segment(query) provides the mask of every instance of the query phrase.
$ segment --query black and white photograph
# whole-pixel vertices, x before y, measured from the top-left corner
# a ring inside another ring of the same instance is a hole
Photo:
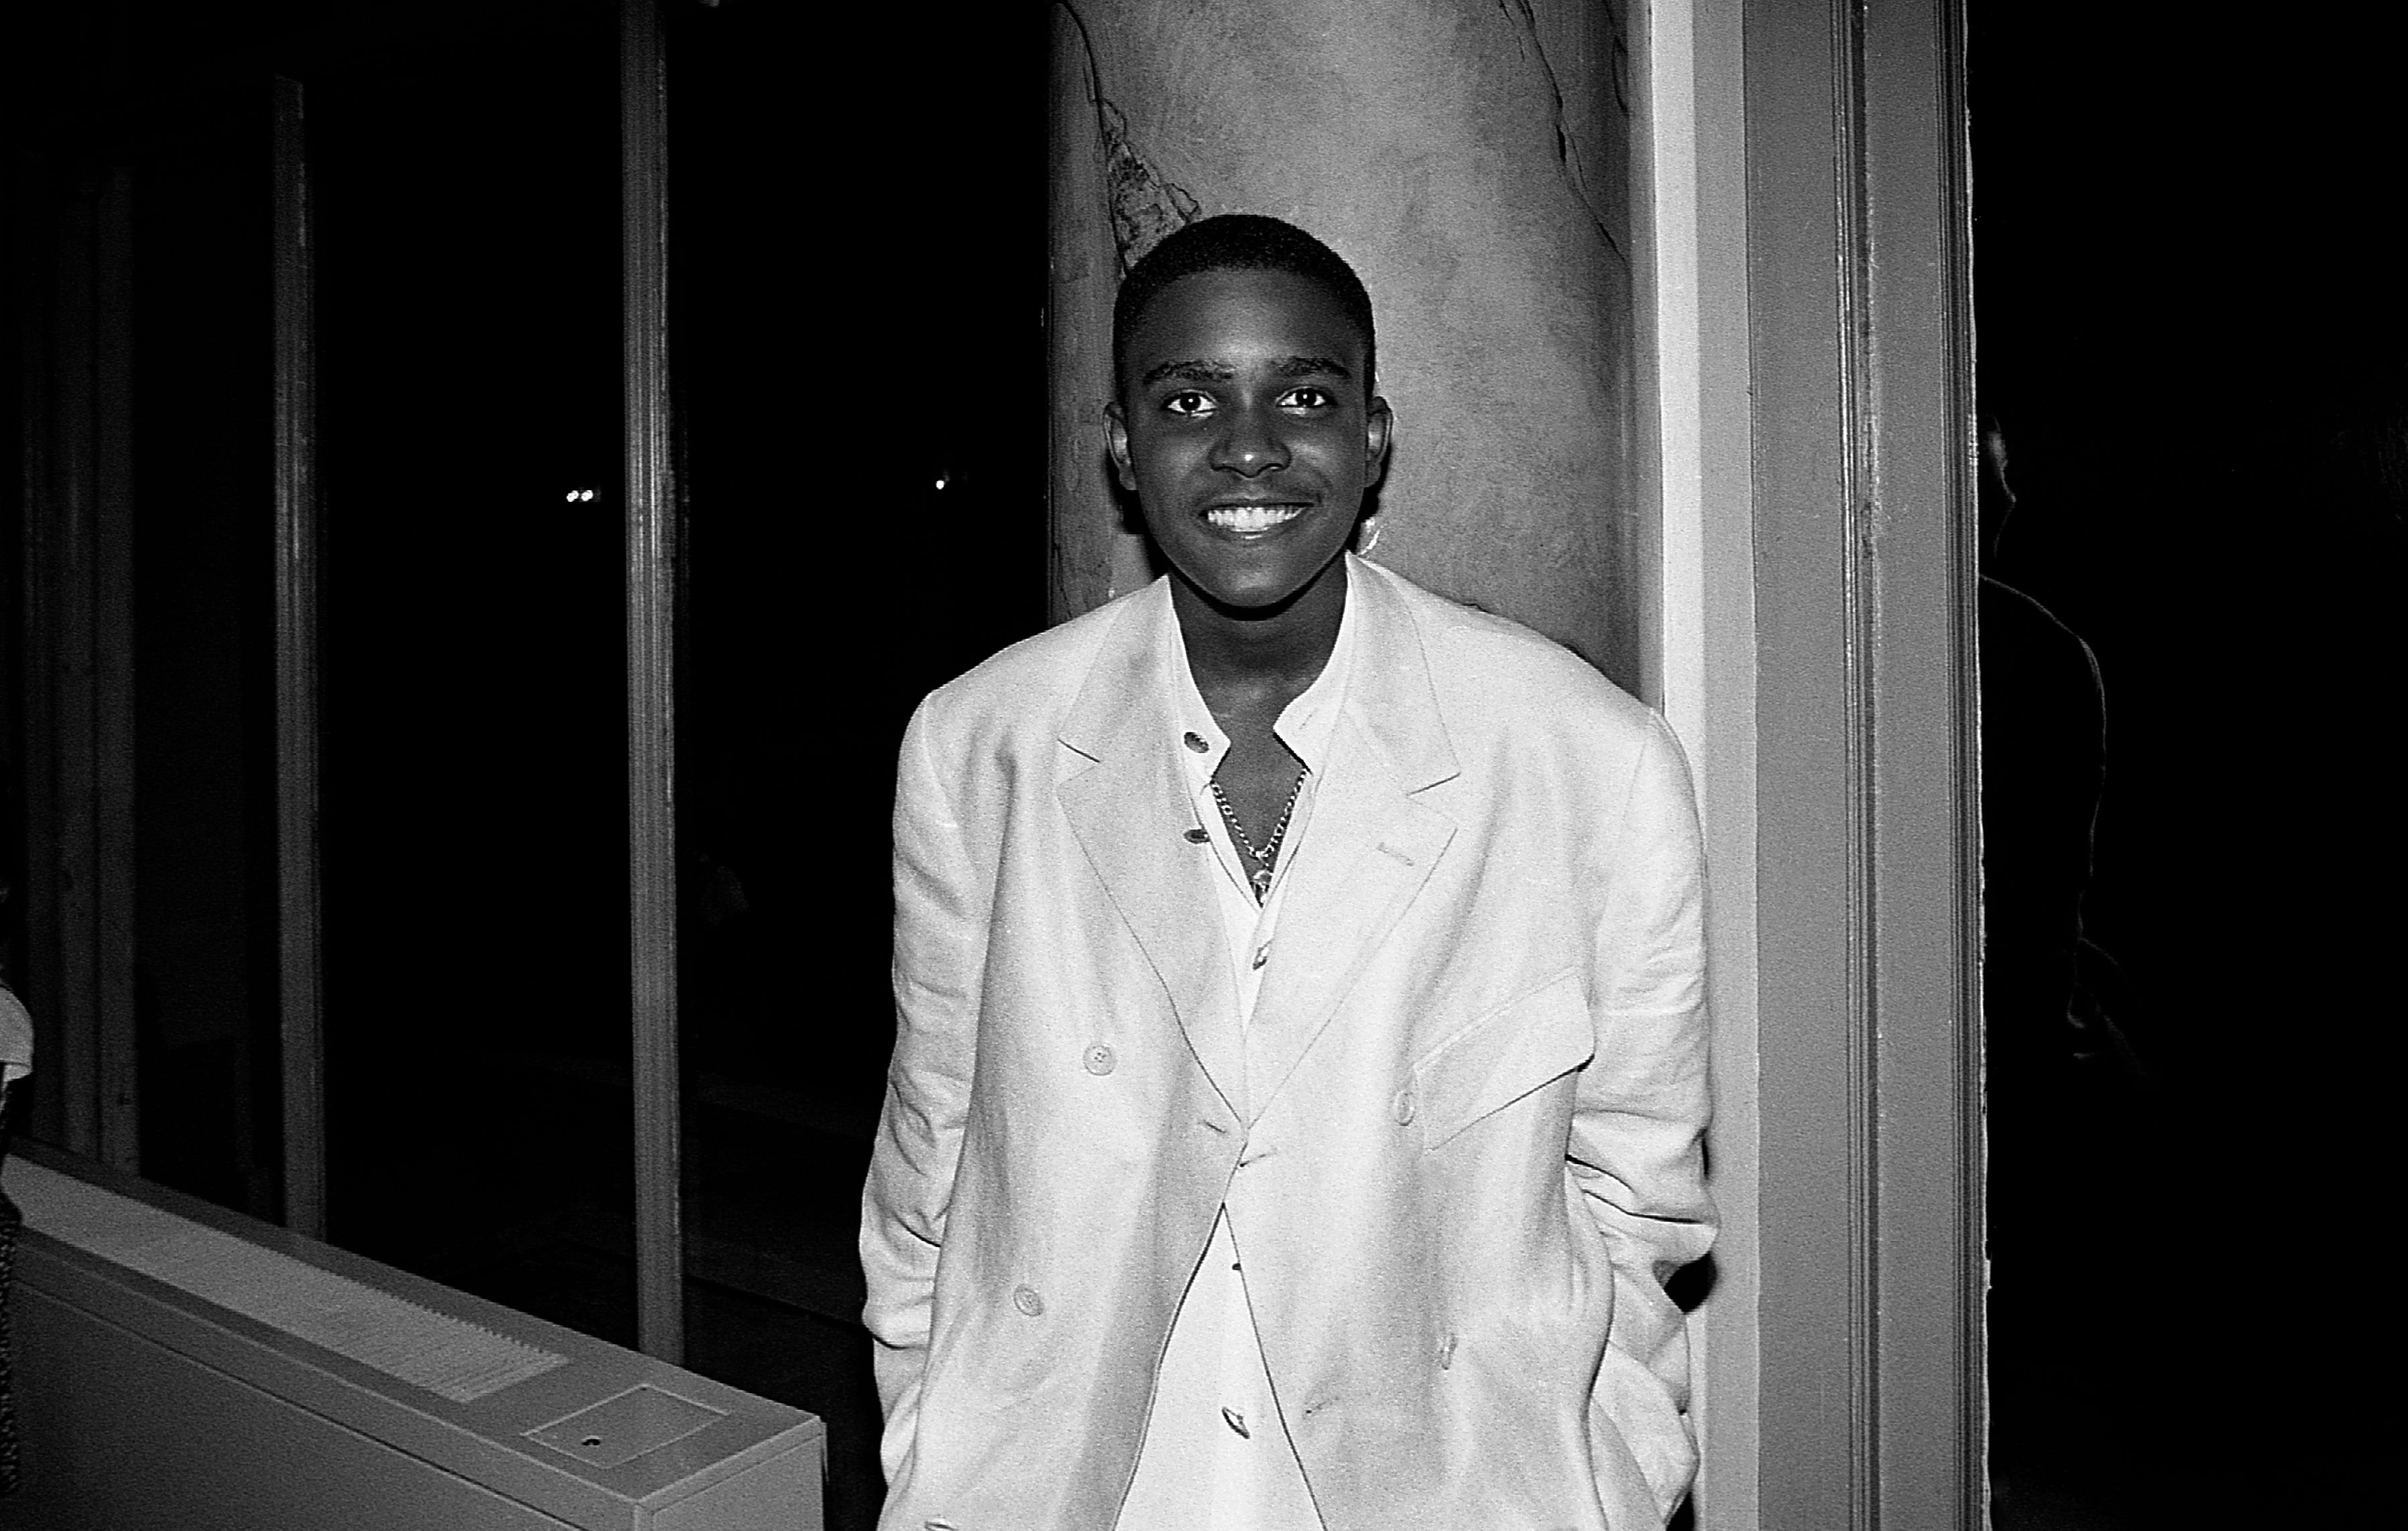
[[[2404,778],[2386,722],[2408,710],[2408,133],[2400,7],[2028,7],[1999,0],[1036,0],[846,8],[767,0],[50,0],[0,10],[0,1531],[2357,1531],[2400,1514],[2399,1136]]]

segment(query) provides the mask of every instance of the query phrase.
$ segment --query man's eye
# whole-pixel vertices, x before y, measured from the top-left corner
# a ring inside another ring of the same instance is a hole
[[[1196,391],[1183,391],[1166,397],[1162,406],[1165,411],[1179,416],[1196,417],[1211,413],[1213,408],[1211,398]]]
[[[1306,385],[1290,391],[1280,400],[1283,407],[1318,410],[1335,405],[1335,398],[1328,391],[1317,386]]]

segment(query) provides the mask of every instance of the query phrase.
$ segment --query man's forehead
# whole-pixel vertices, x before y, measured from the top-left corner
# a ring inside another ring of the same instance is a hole
[[[1336,292],[1313,277],[1283,270],[1220,269],[1188,273],[1161,289],[1148,303],[1136,329],[1140,333],[1198,323],[1214,324],[1236,322],[1302,334],[1352,333],[1360,328]]]

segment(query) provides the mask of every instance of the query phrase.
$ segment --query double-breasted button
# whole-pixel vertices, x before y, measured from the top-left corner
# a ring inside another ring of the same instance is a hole
[[[1116,1066],[1116,1055],[1109,1045],[1098,1043],[1088,1047],[1083,1056],[1083,1066],[1089,1073],[1099,1077],[1111,1074]]]
[[[1417,1104],[1414,1089],[1410,1084],[1398,1091],[1395,1097],[1393,1110],[1396,1122],[1400,1125],[1410,1125],[1415,1119]]]
[[[1015,1309],[1023,1314],[1032,1318],[1041,1316],[1045,1309],[1043,1299],[1033,1288],[1024,1284],[1015,1288],[1011,1300]]]
[[[1183,742],[1190,751],[1198,753],[1208,752],[1211,748],[1207,740],[1196,732],[1190,731],[1184,735]]]
[[[1184,833],[1184,837],[1189,842],[1201,845],[1208,842],[1211,837],[1209,831],[1199,825],[1187,829]]]

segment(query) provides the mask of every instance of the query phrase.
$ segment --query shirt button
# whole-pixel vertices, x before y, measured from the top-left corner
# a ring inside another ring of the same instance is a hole
[[[1201,753],[1209,752],[1211,747],[1205,738],[1196,732],[1191,731],[1184,734],[1184,743],[1191,751]]]
[[[1110,1046],[1098,1043],[1090,1047],[1084,1053],[1083,1064],[1087,1071],[1098,1077],[1111,1074],[1116,1066],[1116,1055]]]
[[[1251,1433],[1242,1415],[1237,1411],[1225,1406],[1221,1410],[1222,1416],[1232,1430],[1242,1438],[1251,1438]]]
[[[1195,826],[1184,831],[1184,837],[1189,842],[1201,845],[1208,842],[1210,838],[1210,832],[1201,826]]]
[[[1394,1116],[1398,1125],[1410,1125],[1414,1119],[1416,1108],[1415,1096],[1412,1087],[1409,1085],[1397,1094],[1394,1104]]]
[[[1045,1305],[1040,1295],[1032,1288],[1024,1284],[1014,1290],[1011,1300],[1015,1309],[1023,1314],[1032,1318],[1039,1316],[1044,1312]]]
[[[1252,959],[1252,967],[1258,970],[1266,965],[1270,948],[1269,943],[1265,943],[1256,949]]]

